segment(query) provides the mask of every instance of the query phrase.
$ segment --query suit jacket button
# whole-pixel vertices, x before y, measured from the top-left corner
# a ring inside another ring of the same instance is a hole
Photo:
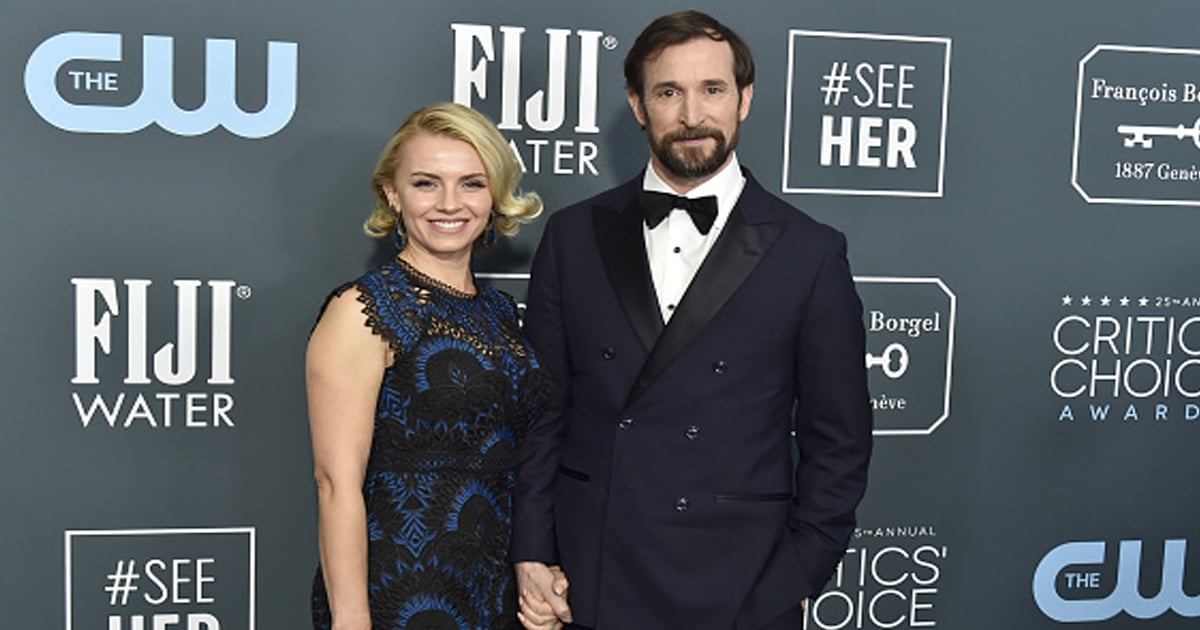
[[[614,348],[610,347],[605,347],[602,351],[602,357],[606,360],[611,360],[616,356],[616,352]]]
[[[727,367],[727,363],[723,360],[719,360],[712,365],[712,370],[718,375],[722,374],[726,371]]]
[[[675,505],[675,510],[678,512],[684,512],[688,510],[689,506],[689,499],[686,497],[681,497],[676,500]]]
[[[687,439],[691,440],[695,440],[698,436],[700,432],[700,427],[694,424],[687,427],[685,433]]]
[[[623,418],[618,422],[618,427],[622,430],[628,430],[631,426],[633,422],[632,418]]]

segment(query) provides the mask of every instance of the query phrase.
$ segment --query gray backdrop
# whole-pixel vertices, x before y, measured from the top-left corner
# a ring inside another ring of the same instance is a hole
[[[0,10],[0,93],[3,287],[3,438],[0,442],[3,628],[303,628],[316,553],[315,504],[303,390],[303,348],[319,304],[329,290],[392,253],[359,229],[370,207],[369,172],[385,140],[411,110],[438,99],[468,102],[501,123],[528,169],[524,187],[540,192],[552,210],[633,177],[645,163],[644,141],[625,104],[619,65],[638,31],[671,3],[454,2],[246,3],[7,1]],[[1200,295],[1193,280],[1200,178],[1200,42],[1195,35],[1196,4],[1186,0],[695,2],[742,33],[755,51],[759,78],[738,154],[767,188],[847,233],[865,307],[878,440],[871,482],[851,551],[807,627],[1000,629],[1090,625],[1100,628],[1191,628],[1200,616],[1196,439],[1200,418]],[[477,266],[519,299],[541,221]]]

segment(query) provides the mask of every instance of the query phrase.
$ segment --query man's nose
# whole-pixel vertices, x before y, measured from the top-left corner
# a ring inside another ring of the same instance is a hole
[[[680,123],[687,127],[691,128],[699,126],[704,120],[705,115],[703,106],[698,95],[694,93],[689,93],[684,95],[681,101],[680,116]]]

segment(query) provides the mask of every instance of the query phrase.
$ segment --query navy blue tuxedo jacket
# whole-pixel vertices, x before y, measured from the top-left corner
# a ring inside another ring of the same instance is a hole
[[[642,177],[551,215],[533,263],[523,329],[560,387],[552,407],[532,427],[523,445],[514,500],[512,561],[560,562],[570,581],[570,601],[576,623],[604,630],[739,630],[760,628],[821,590],[842,556],[855,526],[854,513],[866,487],[872,425],[865,375],[862,309],[848,266],[844,236],[768,193],[746,171],[747,183],[728,221],[666,326],[662,322],[648,267],[637,200]]]

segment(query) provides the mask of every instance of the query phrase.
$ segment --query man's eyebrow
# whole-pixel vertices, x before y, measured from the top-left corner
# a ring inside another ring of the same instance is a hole
[[[722,78],[703,79],[700,84],[705,87],[716,86],[724,87],[729,85],[729,81]],[[682,86],[676,81],[662,81],[651,86],[651,91],[665,88],[682,89]]]

